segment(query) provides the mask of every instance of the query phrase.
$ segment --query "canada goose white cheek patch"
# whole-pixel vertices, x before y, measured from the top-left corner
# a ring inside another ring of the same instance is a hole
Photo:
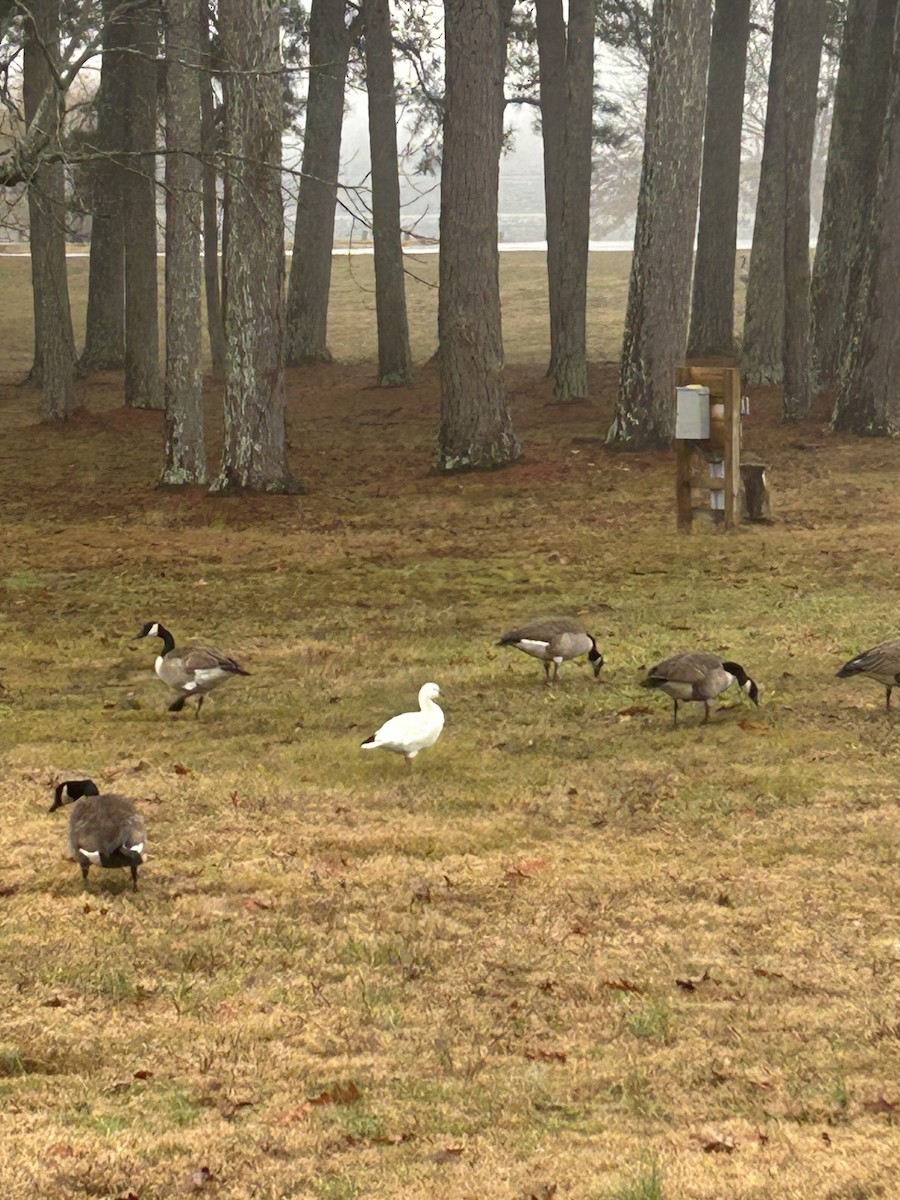
[[[90,852],[82,849],[79,853],[93,865],[100,865],[100,853],[97,851]]]
[[[142,842],[127,848],[131,853],[135,853],[139,855],[143,858],[143,847],[144,843]]]

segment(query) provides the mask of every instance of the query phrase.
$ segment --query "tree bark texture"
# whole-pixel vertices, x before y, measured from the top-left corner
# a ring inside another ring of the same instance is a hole
[[[166,67],[166,176],[165,341],[166,347],[164,464],[160,483],[170,485],[206,483],[206,467],[200,362],[201,344],[201,249],[202,193],[200,82],[200,36],[196,0],[164,0]]]
[[[60,161],[37,166],[30,179],[28,191],[35,329],[35,353],[31,379],[42,387],[40,412],[42,420],[53,421],[67,419],[76,407],[74,380],[74,342],[69,301],[66,258],[64,168]],[[35,0],[29,7],[31,18],[25,23],[24,92],[26,122],[29,127],[36,121],[46,122],[45,134],[51,147],[59,140],[63,96],[58,98],[58,103],[42,103],[54,90],[51,63],[58,63],[60,20],[57,0]]]
[[[411,358],[408,327],[400,218],[400,198],[394,78],[389,0],[365,0],[365,50],[372,188],[372,207],[378,341],[378,386],[392,386],[408,383],[411,377]]]
[[[224,310],[227,347],[224,406],[224,444],[222,468],[213,490],[248,489],[273,493],[297,489],[287,467],[285,424],[284,340],[284,249],[281,167],[282,108],[279,43],[279,5],[276,0],[220,0],[224,76],[226,181],[224,250],[225,270]]]
[[[798,420],[808,416],[810,405],[809,354],[810,226],[810,184],[819,74],[825,23],[825,8],[820,0],[788,0],[787,42],[791,50],[785,69],[785,205],[783,250],[785,307],[783,359],[783,415],[786,420]]]
[[[824,188],[823,203],[811,284],[811,363],[817,387],[836,383],[850,328],[847,316],[853,309],[861,272],[877,175],[890,67],[893,23],[898,7],[897,0],[849,0],[836,88]]]
[[[786,44],[787,0],[775,0],[765,130],[747,288],[742,351],[742,377],[753,386],[780,383],[783,377],[784,306],[784,185],[785,181],[784,138],[785,103],[784,82],[788,48]]]
[[[107,20],[115,7],[113,0],[105,0],[103,9],[107,24],[104,30],[100,89],[97,100],[97,125],[95,137],[87,148],[100,156],[90,166],[92,202],[92,215],[88,296],[84,346],[78,365],[82,371],[122,369],[124,362],[124,247],[122,202],[126,173],[118,153],[123,149],[125,134],[124,114],[127,103],[127,68],[123,53],[123,23]]]
[[[331,273],[335,207],[339,169],[345,83],[350,42],[345,23],[345,0],[312,0],[310,15],[310,68],[303,151],[289,281],[287,308],[286,354],[288,364],[331,360],[327,345],[327,315]]]
[[[592,150],[594,31],[594,6],[591,0],[569,0],[567,27],[564,21],[561,0],[537,0],[538,43],[541,66],[541,101],[544,144],[545,196],[547,204],[548,282],[551,299],[551,363],[556,396],[565,401],[587,398],[586,310]],[[545,110],[550,116],[549,128],[544,117]]]
[[[750,19],[750,0],[716,0],[711,39],[699,208],[699,217],[688,350],[688,357],[732,355],[735,348],[734,325],[734,285],[744,92]]]
[[[649,68],[645,141],[617,407],[608,439],[632,449],[669,446],[674,433],[674,369],[686,350],[694,237],[696,223],[710,34],[710,0],[660,0],[657,6]]]
[[[123,192],[123,215],[125,231],[125,403],[140,408],[160,408],[156,198],[155,194],[157,94],[157,56],[159,37],[159,9],[155,2],[135,9],[125,21],[128,51],[125,57],[128,67],[125,148],[127,153]]]
[[[567,94],[566,73],[566,28],[561,0],[536,0],[535,9],[538,52],[544,187],[550,339],[550,357],[547,376],[555,376],[558,353],[559,334],[561,229],[563,208],[565,131]]]
[[[439,295],[439,330],[442,403],[438,466],[445,471],[497,467],[516,460],[521,455],[521,444],[513,429],[505,393],[499,283],[498,222],[499,159],[503,132],[505,47],[505,16],[510,6],[503,0],[445,0],[446,83],[440,226]]]
[[[209,16],[206,4],[202,3],[199,8],[201,60],[203,68],[200,77],[202,165],[203,252],[207,326],[213,375],[217,378],[224,378],[226,349],[221,296],[219,261],[218,180],[217,163],[219,149],[212,78],[212,58],[210,46]]]
[[[856,308],[842,376],[834,422],[836,429],[871,436],[900,436],[900,391],[896,385],[900,374],[900,168],[900,9],[897,10],[889,82],[889,99],[884,124],[877,182]]]

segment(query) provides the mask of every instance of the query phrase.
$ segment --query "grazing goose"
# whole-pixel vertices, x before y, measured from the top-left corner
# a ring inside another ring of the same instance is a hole
[[[884,641],[847,662],[837,673],[837,678],[844,678],[856,675],[863,675],[881,684],[886,689],[886,709],[889,713],[891,706],[891,694],[894,687],[900,684],[900,637],[896,637]]]
[[[50,813],[67,804],[72,804],[69,825],[69,845],[72,856],[79,864],[85,884],[91,865],[109,868],[129,867],[134,890],[137,891],[137,869],[145,860],[146,832],[144,821],[131,800],[116,794],[100,795],[96,784],[89,779],[62,782],[56,787]]]
[[[652,668],[640,686],[653,689],[657,688],[664,691],[674,699],[674,725],[677,726],[679,701],[702,701],[705,706],[705,714],[702,723],[708,723],[710,712],[709,702],[727,689],[736,678],[743,691],[747,693],[755,705],[759,706],[759,688],[739,663],[721,660],[717,655],[699,652],[685,652],[665,659]]]
[[[205,694],[233,675],[250,675],[231,658],[212,647],[194,645],[176,649],[174,638],[168,629],[158,622],[147,622],[134,640],[139,640],[145,637],[159,637],[163,642],[163,648],[155,663],[155,674],[178,693],[180,697],[169,706],[169,712],[180,712],[189,697],[198,696],[196,714],[198,718]]]
[[[403,713],[388,720],[374,734],[361,744],[361,748],[368,750],[381,748],[403,754],[408,768],[412,768],[412,761],[420,751],[434,745],[442,731],[444,723],[444,711],[434,702],[440,694],[438,684],[428,681],[420,689],[418,695],[419,711]]]
[[[587,654],[596,679],[605,661],[593,637],[572,619],[560,617],[549,617],[536,620],[504,634],[496,645],[510,645],[543,661],[546,681],[551,683],[550,668],[553,664],[553,683],[557,680],[559,667],[562,662]]]

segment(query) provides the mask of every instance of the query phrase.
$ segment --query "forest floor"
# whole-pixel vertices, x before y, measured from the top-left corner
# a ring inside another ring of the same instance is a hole
[[[592,404],[558,406],[534,356],[510,350],[509,395],[526,457],[505,472],[445,478],[431,473],[439,408],[437,373],[422,366],[412,388],[373,391],[370,361],[288,372],[289,434],[302,496],[241,498],[158,491],[161,415],[123,410],[116,376],[80,382],[86,412],[59,429],[35,424],[36,394],[13,381],[26,363],[9,352],[0,384],[0,759],[0,1109],[0,1193],[4,1200],[226,1198],[341,1200],[893,1200],[900,1175],[900,967],[897,733],[877,684],[833,678],[844,660],[897,630],[900,445],[831,434],[824,403],[809,423],[781,426],[776,392],[753,394],[744,446],[769,464],[774,523],[675,536],[672,454],[611,454],[603,445],[617,376],[614,365],[592,367]],[[53,782],[83,774],[137,799],[148,821],[150,854],[135,895],[124,872],[93,870],[86,890],[66,851],[65,814],[47,815]],[[669,701],[637,687],[647,664],[691,646],[739,660],[762,687],[761,708],[729,692],[706,727],[691,704],[674,730]],[[167,713],[170,696],[151,671],[158,643],[130,640],[149,619],[222,646],[253,674],[227,683],[195,715]],[[608,659],[597,684],[584,662],[565,665],[551,687],[535,659],[493,645],[504,630],[545,611],[578,614]],[[358,748],[380,722],[409,707],[424,680],[440,683],[447,721],[443,738],[407,771],[399,758]],[[216,385],[209,384],[210,461],[217,460]]]

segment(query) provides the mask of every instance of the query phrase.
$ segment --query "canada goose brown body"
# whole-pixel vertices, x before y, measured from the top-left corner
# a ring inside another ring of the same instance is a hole
[[[650,669],[646,678],[642,683],[643,687],[662,690],[672,698],[674,703],[674,716],[673,723],[677,726],[678,702],[695,701],[704,703],[705,709],[703,724],[709,720],[710,701],[727,689],[735,679],[756,705],[760,704],[758,687],[740,664],[723,660],[717,656],[707,652],[684,652],[663,660]]]
[[[881,684],[886,689],[886,709],[890,712],[892,691],[895,686],[900,685],[900,636],[886,640],[848,661],[837,673],[837,677],[844,678],[856,675],[863,675]]]
[[[198,700],[196,717],[200,711],[205,695],[230,677],[237,675],[250,675],[234,659],[213,647],[198,645],[192,645],[176,648],[174,639],[169,630],[158,622],[147,622],[134,640],[146,637],[159,637],[163,642],[163,649],[155,663],[155,673],[165,683],[180,695],[169,707],[169,712],[180,712],[189,697],[196,696]]]
[[[545,675],[549,682],[551,664],[553,668],[552,680],[556,682],[559,667],[563,662],[587,654],[596,678],[604,661],[593,636],[586,632],[578,622],[566,617],[546,617],[528,623],[503,635],[496,644],[503,646],[509,645],[543,661]]]
[[[92,780],[74,780],[58,784],[50,812],[67,804],[72,804],[69,821],[69,848],[72,856],[80,866],[83,878],[87,882],[90,867],[118,868],[127,867],[131,873],[133,890],[137,891],[137,870],[146,857],[147,836],[145,823],[132,800],[117,794],[100,794]]]

